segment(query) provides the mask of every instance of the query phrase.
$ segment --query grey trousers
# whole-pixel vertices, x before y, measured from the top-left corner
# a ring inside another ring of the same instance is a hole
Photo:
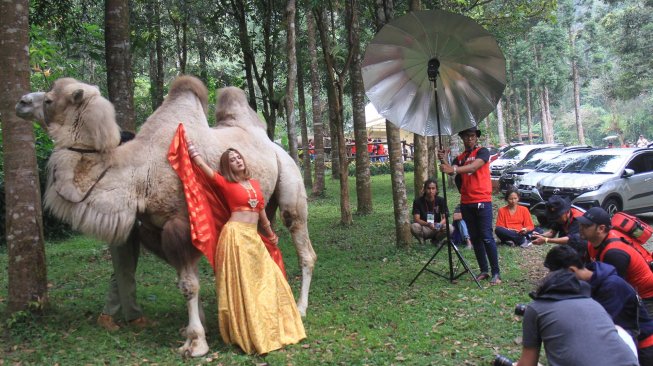
[[[131,235],[127,242],[120,245],[109,245],[109,249],[111,256],[114,271],[111,276],[109,289],[107,294],[103,313],[110,315],[115,318],[121,312],[125,321],[130,321],[138,318],[142,316],[142,310],[138,305],[136,299],[136,285],[135,276],[140,250],[140,243],[135,235]]]

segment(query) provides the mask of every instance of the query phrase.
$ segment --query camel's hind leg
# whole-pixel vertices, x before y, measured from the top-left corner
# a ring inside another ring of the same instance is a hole
[[[317,257],[312,246],[309,236],[307,223],[308,215],[306,193],[300,175],[290,183],[288,177],[281,176],[281,182],[278,186],[277,191],[277,197],[282,219],[284,224],[290,231],[295,248],[297,252],[300,267],[302,271],[302,282],[300,294],[297,304],[298,309],[301,315],[305,317],[308,304],[309,291],[314,267]]]
[[[168,262],[178,270],[178,285],[187,302],[189,322],[185,330],[186,340],[183,346],[178,349],[180,353],[193,357],[204,356],[209,350],[204,328],[202,324],[203,313],[200,305],[199,294],[200,287],[198,269],[198,262],[201,255],[193,246],[190,240],[189,224],[183,219],[173,219],[165,223],[161,239],[163,251]]]

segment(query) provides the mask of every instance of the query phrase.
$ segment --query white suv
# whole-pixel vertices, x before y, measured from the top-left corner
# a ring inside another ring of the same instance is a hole
[[[540,180],[535,188],[545,201],[554,194],[569,197],[573,204],[585,208],[600,206],[612,214],[618,211],[626,211],[632,213],[640,213],[653,211],[653,148],[616,148],[598,150],[590,152],[568,164],[558,173]]]

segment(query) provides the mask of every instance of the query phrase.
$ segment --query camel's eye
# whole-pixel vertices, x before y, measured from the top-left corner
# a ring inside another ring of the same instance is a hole
[[[54,102],[50,99],[45,99],[44,103],[48,105],[53,103]]]

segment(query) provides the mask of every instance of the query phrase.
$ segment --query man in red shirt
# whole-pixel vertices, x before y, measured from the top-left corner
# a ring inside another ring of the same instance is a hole
[[[610,215],[600,207],[593,207],[586,211],[584,215],[577,218],[580,225],[580,235],[588,241],[588,252],[590,259],[610,264],[616,268],[618,274],[634,287],[643,301],[649,313],[653,315],[653,273],[642,255],[629,244],[621,240],[618,234],[612,231]]]
[[[451,164],[446,163],[445,153],[442,149],[437,153],[440,161],[440,171],[450,175],[459,175],[460,180],[461,208],[462,217],[468,225],[468,229],[476,257],[481,273],[477,276],[478,280],[488,279],[488,258],[491,266],[491,279],[490,284],[496,285],[501,283],[497,248],[492,229],[493,218],[492,207],[492,189],[489,166],[490,153],[488,149],[477,145],[481,132],[475,126],[457,133],[463,141],[466,150],[456,157]]]

